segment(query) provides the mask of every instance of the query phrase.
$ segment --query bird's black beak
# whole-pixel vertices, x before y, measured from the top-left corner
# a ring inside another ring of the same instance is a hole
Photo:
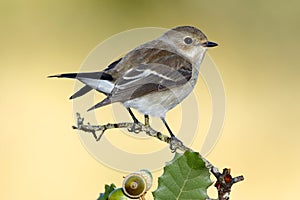
[[[208,47],[213,47],[218,46],[218,44],[210,41],[207,41],[205,45],[203,46]]]

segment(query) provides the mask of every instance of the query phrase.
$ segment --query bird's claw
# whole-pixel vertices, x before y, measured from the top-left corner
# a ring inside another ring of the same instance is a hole
[[[128,129],[129,132],[132,132],[137,134],[138,133],[142,131],[142,126],[141,125],[137,123],[133,123],[133,125],[129,128]]]
[[[169,142],[170,146],[170,149],[172,153],[176,152],[178,148],[179,149],[182,149],[180,148],[184,147],[183,142],[179,140],[179,139],[174,136],[173,136],[171,137],[170,138],[170,144]]]

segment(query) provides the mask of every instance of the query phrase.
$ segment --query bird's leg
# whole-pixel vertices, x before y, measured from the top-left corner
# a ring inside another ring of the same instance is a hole
[[[148,127],[150,126],[149,119],[149,115],[144,115],[145,121],[145,126]]]
[[[161,118],[161,119],[166,127],[172,139],[173,138],[175,137],[175,136],[168,125],[165,119],[163,118]]]
[[[128,111],[134,122],[135,123],[137,123],[138,125],[139,122],[137,118],[135,116],[130,108],[127,108]]]
[[[177,149],[179,149],[179,147],[183,145],[182,141],[181,141],[174,135],[169,126],[164,118],[161,118],[161,119],[166,127],[171,137],[170,138],[170,143],[169,141],[171,151],[174,152],[176,152]]]
[[[130,128],[128,128],[128,131],[131,132],[137,133],[141,132],[141,126],[138,124],[140,123],[133,113],[131,109],[129,108],[127,108],[128,111],[134,122],[134,125]]]

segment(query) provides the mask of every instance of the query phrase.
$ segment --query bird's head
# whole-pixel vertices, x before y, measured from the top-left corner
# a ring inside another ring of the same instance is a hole
[[[171,45],[179,52],[187,57],[193,58],[198,55],[200,56],[203,55],[207,48],[217,46],[217,44],[208,40],[204,33],[198,29],[194,27],[190,26],[179,26],[168,31],[161,37],[163,40]]]

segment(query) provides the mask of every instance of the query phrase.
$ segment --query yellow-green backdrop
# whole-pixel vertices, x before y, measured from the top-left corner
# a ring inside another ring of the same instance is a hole
[[[234,0],[220,1],[186,0],[148,0],[64,1],[11,0],[0,2],[0,109],[1,113],[0,140],[0,199],[10,200],[19,199],[96,199],[106,183],[114,182],[120,185],[123,174],[99,163],[83,148],[77,135],[71,128],[73,124],[72,103],[66,99],[73,91],[74,81],[48,80],[46,76],[55,73],[76,71],[89,52],[102,41],[114,34],[137,27],[160,27],[169,28],[180,25],[193,25],[199,27],[213,40],[221,45],[209,53],[218,66],[223,79],[227,97],[226,118],[222,136],[208,158],[219,167],[231,167],[234,175],[244,174],[246,180],[233,188],[232,199],[252,200],[257,199],[297,199],[300,175],[299,171],[300,130],[299,126],[300,112],[300,64],[299,60],[300,10],[300,1],[257,0],[249,1]],[[154,178],[158,177],[163,171],[155,171]]]

